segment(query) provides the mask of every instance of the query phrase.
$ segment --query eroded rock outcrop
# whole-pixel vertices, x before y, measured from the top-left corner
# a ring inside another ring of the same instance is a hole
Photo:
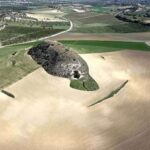
[[[60,43],[56,42],[48,41],[49,42],[45,42],[41,43],[34,47],[30,49],[29,48],[28,54],[40,65],[50,74],[53,75],[70,79],[71,80],[70,85],[70,87],[80,90],[89,91],[93,91],[99,89],[99,87],[95,80],[89,75],[89,69],[87,64],[77,53],[70,49],[65,47],[65,46]]]
[[[48,42],[44,42],[30,49],[28,53],[38,64],[42,65],[42,66],[49,74],[62,77],[69,78],[76,78],[78,79],[83,77],[89,74],[89,69],[85,61],[75,52],[67,48],[66,48],[61,44],[57,42],[54,42],[50,41]]]

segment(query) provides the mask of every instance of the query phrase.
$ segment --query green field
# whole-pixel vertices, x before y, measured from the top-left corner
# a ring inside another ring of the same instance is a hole
[[[110,13],[113,8],[114,7],[107,7],[97,6],[93,6],[91,10],[94,12],[103,13]]]
[[[39,43],[37,42],[33,43],[21,44],[13,46],[8,46],[4,48],[0,48],[0,83],[0,89],[17,81],[39,67],[27,54],[27,49],[33,46],[33,45]]]
[[[83,33],[131,33],[142,32],[146,32],[150,31],[150,26],[145,26],[140,24],[134,23],[125,22],[117,19],[114,15],[107,13],[88,12],[83,13],[79,13],[71,12],[66,17],[70,19],[74,23],[74,27],[72,31],[72,32]]]
[[[99,89],[99,87],[95,80],[90,76],[87,76],[89,77],[85,77],[77,80],[71,80],[70,85],[70,87],[76,89],[84,91],[94,91]]]
[[[62,43],[66,46],[73,48],[75,50],[79,53],[91,53],[108,52],[115,51],[126,50],[124,49],[129,50],[137,50],[146,51],[150,51],[150,46],[149,46],[143,42],[131,42],[115,41],[73,41],[69,40],[71,41],[59,41]]]
[[[82,27],[75,27],[77,28],[73,30],[76,32],[81,33],[130,33],[145,32],[150,31],[150,27],[149,26],[145,26],[140,24],[132,23],[127,23],[115,25],[111,24],[113,25],[108,25],[103,23],[103,24],[96,25],[94,24],[90,24],[90,27],[89,24],[84,26],[85,27],[80,26]]]
[[[7,26],[4,30],[0,31],[0,41],[2,44],[3,45],[7,45],[17,43],[28,41],[35,39],[37,39],[45,36],[49,36],[56,33],[63,31],[63,29],[52,29],[36,27],[17,26]]]

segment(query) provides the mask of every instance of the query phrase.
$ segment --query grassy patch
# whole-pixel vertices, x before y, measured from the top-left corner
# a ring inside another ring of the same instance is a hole
[[[74,24],[74,28],[73,28],[72,32],[83,33],[128,33],[145,32],[150,31],[150,27],[135,23],[130,23],[119,20],[113,15],[109,13],[110,14],[106,13],[87,12],[85,13],[71,13],[66,16],[67,17],[71,20],[72,20]],[[101,8],[100,9],[101,11]]]
[[[70,85],[70,87],[76,89],[86,91],[86,90],[83,85],[83,81],[81,80],[71,80]]]
[[[22,44],[18,44],[11,46],[7,46],[3,48],[0,48],[0,59],[2,59],[2,58],[7,56],[11,54],[12,53],[16,52],[17,51],[21,51],[25,49],[33,46],[38,44],[39,43],[40,43],[40,41],[38,42],[34,42]]]
[[[63,29],[52,29],[36,27],[17,26],[7,26],[5,29],[0,31],[0,40],[3,45],[7,45],[17,43],[28,41],[35,39],[37,39],[45,36],[49,36],[56,33],[63,31]]]
[[[113,7],[105,7],[99,6],[95,6],[93,7],[92,8],[93,13],[94,12],[103,13],[107,13],[111,12],[112,8]]]
[[[95,26],[94,23],[92,27],[92,25],[83,27],[83,26],[76,27],[73,32],[86,33],[130,33],[145,32],[150,31],[150,27],[149,26],[145,26],[140,24],[130,23],[123,23],[125,24],[120,24],[116,25],[118,24],[110,25],[103,25],[105,26],[99,25]]]
[[[87,107],[89,107],[93,106],[99,103],[112,97],[118,93],[121,89],[125,87],[128,82],[128,80],[126,81],[117,88],[110,93],[105,97],[99,100],[92,104]]]
[[[0,89],[17,81],[39,67],[27,54],[27,49],[31,47],[35,44],[37,44],[37,42],[33,43],[21,44],[12,46],[8,46],[4,48],[0,48],[0,83]]]
[[[116,41],[87,41],[89,40],[85,41],[75,41],[69,40],[71,41],[60,41],[60,42],[69,47],[74,48],[77,52],[82,53],[89,53],[106,52],[117,51],[126,49],[133,50],[150,51],[150,45],[149,47],[146,43],[142,42],[132,42]]]
[[[85,77],[78,80],[71,80],[70,87],[74,88],[75,89],[86,91],[94,91],[99,89],[99,87],[97,83],[96,82],[92,77],[88,76],[89,77]]]

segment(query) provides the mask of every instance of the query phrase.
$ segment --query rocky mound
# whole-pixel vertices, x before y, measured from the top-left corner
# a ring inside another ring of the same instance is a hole
[[[50,74],[53,75],[70,79],[71,80],[70,85],[70,87],[81,90],[92,91],[99,89],[99,87],[97,83],[95,81],[89,74],[89,69],[87,64],[77,53],[70,49],[65,47],[61,43],[49,41],[47,42],[45,42],[41,43],[34,47],[30,49],[29,48],[28,54],[40,65]]]
[[[44,42],[40,44],[39,44],[28,51],[28,54],[40,65],[46,70],[49,74],[62,77],[69,78],[73,79],[74,78],[78,79],[88,75],[89,71],[88,67],[86,63],[78,54],[71,50],[66,48],[61,44],[57,42]]]

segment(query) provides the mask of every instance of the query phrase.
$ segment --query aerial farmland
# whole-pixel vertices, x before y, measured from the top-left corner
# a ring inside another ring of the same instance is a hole
[[[7,150],[92,150],[149,150],[150,145],[149,141],[150,111],[149,107],[150,101],[150,95],[149,91],[150,85],[150,26],[137,22],[132,22],[118,18],[117,15],[130,8],[145,8],[145,6],[138,5],[132,6],[104,5],[97,3],[83,3],[74,3],[64,2],[52,3],[41,3],[34,6],[29,6],[21,11],[15,8],[7,10],[1,8],[0,15],[0,88],[0,149]],[[149,12],[149,7],[146,8],[147,12]]]

